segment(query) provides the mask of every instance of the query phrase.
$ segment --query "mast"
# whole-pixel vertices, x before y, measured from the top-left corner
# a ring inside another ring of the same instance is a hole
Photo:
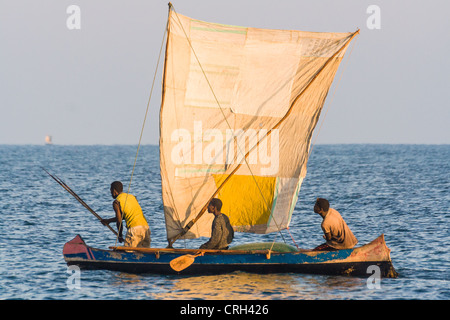
[[[300,93],[294,99],[285,115],[268,131],[266,135],[259,140],[257,142],[245,155],[243,159],[248,166],[247,159],[251,151],[252,151],[265,139],[288,118],[295,104],[303,95],[311,85],[314,81],[322,72],[331,61],[335,58],[344,50],[357,34],[361,31],[359,29],[352,34],[351,34],[345,44],[331,56],[317,72],[314,76]],[[172,238],[168,239],[169,247],[172,247],[173,243],[180,238],[186,234],[191,228],[203,215],[205,213],[210,201],[215,197],[227,182],[239,169],[242,166],[243,162],[240,162],[236,167],[226,178],[219,186],[202,208],[195,218],[190,221],[182,230],[179,234]]]
[[[166,91],[165,88],[166,81],[167,61],[167,54],[169,45],[170,29],[170,20],[171,10],[173,10],[173,6],[171,2],[169,2],[168,5],[168,16],[166,26],[167,35],[166,36],[166,46],[165,51],[164,64],[162,84],[162,94],[161,99],[160,116],[159,133],[160,139],[159,143],[160,159],[164,159],[164,154],[161,147],[162,141],[162,128],[163,120],[162,122],[163,110],[164,104]],[[172,245],[168,239],[169,243],[168,247],[172,247]],[[160,164],[160,171],[162,170],[162,166]],[[162,171],[160,174],[161,174],[162,177]],[[160,191],[163,193],[163,190]]]

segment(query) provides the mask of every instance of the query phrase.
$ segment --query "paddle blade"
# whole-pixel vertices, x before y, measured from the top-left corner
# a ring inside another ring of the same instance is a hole
[[[194,261],[196,256],[188,254],[189,255],[184,255],[174,259],[170,262],[170,265],[172,269],[178,272],[183,270],[190,266]]]

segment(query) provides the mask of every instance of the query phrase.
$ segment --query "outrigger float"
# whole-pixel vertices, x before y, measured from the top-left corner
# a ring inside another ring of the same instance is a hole
[[[63,253],[66,263],[88,269],[105,269],[136,273],[179,274],[213,274],[240,271],[260,273],[279,273],[283,272],[367,276],[369,266],[379,266],[382,278],[396,276],[383,235],[363,246],[346,250],[328,251],[301,250],[285,244],[272,243],[235,246],[225,250],[174,249],[172,245],[177,239],[189,239],[211,236],[212,215],[204,214],[212,198],[220,198],[223,203],[222,212],[227,214],[235,231],[262,234],[281,231],[289,226],[306,172],[307,161],[311,151],[311,139],[332,82],[349,44],[359,32],[337,33],[258,29],[205,22],[180,15],[169,5],[160,115],[160,167],[164,216],[169,248],[136,248],[115,246],[105,250],[89,247],[79,235],[64,245]],[[60,180],[53,178],[101,220],[85,203]]]

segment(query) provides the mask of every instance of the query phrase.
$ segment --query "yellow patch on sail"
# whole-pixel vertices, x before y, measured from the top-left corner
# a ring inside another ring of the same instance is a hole
[[[276,177],[267,177],[239,175],[233,175],[218,193],[217,198],[221,199],[223,203],[222,212],[228,216],[232,225],[239,230],[243,227],[261,225],[267,225],[269,221],[273,204],[276,185]],[[217,188],[227,177],[227,175],[213,175]]]

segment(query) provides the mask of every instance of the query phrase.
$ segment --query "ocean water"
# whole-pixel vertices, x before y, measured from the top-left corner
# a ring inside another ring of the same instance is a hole
[[[81,235],[89,245],[99,248],[107,248],[115,243],[115,236],[43,171],[44,167],[61,178],[102,217],[113,217],[109,186],[112,181],[121,180],[128,186],[137,146],[0,146],[0,259],[0,299],[62,300],[89,299],[207,300],[211,299],[256,300],[318,300],[327,299],[382,300],[415,299],[446,300],[450,298],[450,230],[450,145],[315,145],[308,164],[308,174],[302,186],[289,231],[282,232],[287,243],[292,245],[291,235],[300,248],[311,248],[322,243],[321,218],[312,212],[316,197],[325,197],[341,213],[361,244],[367,243],[383,233],[390,249],[394,266],[400,275],[395,279],[382,279],[379,288],[368,285],[368,278],[294,274],[279,274],[259,275],[240,272],[217,276],[185,276],[137,275],[108,271],[82,271],[78,288],[68,285],[71,273],[67,268],[62,255],[63,245],[77,234]],[[152,247],[163,247],[167,245],[163,218],[159,169],[159,152],[157,146],[142,146],[139,155],[130,191],[138,197],[152,230]],[[265,241],[282,241],[280,234],[258,235],[236,233],[234,244]],[[178,245],[196,249],[206,238],[186,241],[180,240]]]

